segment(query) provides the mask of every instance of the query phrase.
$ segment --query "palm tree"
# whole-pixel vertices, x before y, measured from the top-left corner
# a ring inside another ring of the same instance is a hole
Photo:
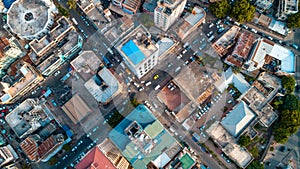
[[[76,0],[68,0],[67,4],[69,7],[69,9],[76,9],[77,5],[76,4]]]

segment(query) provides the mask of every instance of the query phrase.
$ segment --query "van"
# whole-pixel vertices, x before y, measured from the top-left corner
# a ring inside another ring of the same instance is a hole
[[[160,85],[157,85],[155,88],[155,90],[158,90],[160,87]]]
[[[145,86],[147,86],[151,85],[151,81],[149,81],[145,83]]]

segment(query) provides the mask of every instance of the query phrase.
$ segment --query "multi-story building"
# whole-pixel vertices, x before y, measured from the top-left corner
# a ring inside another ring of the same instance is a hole
[[[205,22],[206,13],[203,8],[197,7],[198,6],[194,7],[190,15],[189,15],[185,18],[183,23],[179,28],[177,32],[178,36],[183,40],[184,39],[199,26],[204,22]]]
[[[98,147],[107,158],[113,163],[116,168],[121,169],[127,169],[132,168],[130,164],[126,159],[127,158],[123,157],[121,153],[117,148],[109,139],[105,139],[103,142],[98,145]]]
[[[17,153],[14,150],[11,145],[7,145],[7,146],[0,147],[0,165],[1,169],[3,167],[14,160],[16,160],[18,157]]]
[[[112,3],[117,6],[123,9],[123,11],[125,11],[127,13],[132,14],[136,14],[138,11],[141,4],[141,0],[113,0]]]
[[[158,165],[158,168],[162,168],[168,164],[182,149],[179,143],[170,134],[159,121],[150,111],[146,106],[142,105],[138,105],[135,109],[120,122],[109,134],[109,138],[116,146],[120,150],[122,154],[131,164],[133,168],[140,169],[147,169],[149,163],[153,163]]]
[[[187,0],[161,0],[157,2],[157,6],[155,10],[154,11],[154,22],[156,26],[164,31],[167,31],[171,25],[175,22],[182,13],[184,9],[185,3],[186,5]]]
[[[15,60],[19,58],[24,54],[21,49],[17,46],[16,41],[17,40],[13,37],[12,37],[8,39],[5,37],[1,37],[0,42],[0,75],[3,74],[4,74],[4,72]]]
[[[279,20],[285,20],[287,19],[287,15],[294,14],[298,12],[298,7],[299,1],[297,0],[280,0],[279,2],[277,14],[276,15]]]
[[[54,22],[54,13],[57,13],[57,10],[54,4],[51,0],[34,0],[30,1],[22,0],[16,0],[9,9],[7,15],[7,22],[8,26],[14,34],[18,35],[22,39],[32,40],[36,38],[40,38],[47,34],[50,30],[50,28]]]
[[[35,68],[28,63],[24,62],[24,63],[21,67],[17,68],[18,70],[17,74],[14,78],[14,79],[13,83],[9,84],[5,82],[1,82],[1,84],[3,88],[3,90],[0,96],[1,98],[1,102],[5,104],[8,103],[13,103],[17,100],[22,96],[26,95],[29,91],[38,85],[44,79],[42,75],[35,70]]]
[[[45,162],[47,161],[53,156],[61,149],[64,142],[64,135],[60,134],[56,134],[58,135],[52,135],[45,140],[43,140],[37,135],[33,135],[28,137],[23,141],[20,144],[20,146],[26,155],[30,160],[34,162],[38,162],[40,161]]]
[[[21,104],[8,114],[5,118],[8,124],[19,138],[24,138],[37,130],[48,121],[52,120],[51,119],[48,115],[49,110],[45,105],[38,102],[37,100],[33,99],[26,99],[26,100],[21,103]]]
[[[269,66],[266,67],[265,65],[272,65],[272,66],[276,72],[293,74],[295,71],[296,66],[295,63],[295,55],[291,50],[284,47],[271,41],[264,39],[258,39],[254,45],[253,49],[250,54],[250,57],[248,58],[243,66],[247,71],[253,71],[264,67],[265,68],[271,67]]]
[[[158,62],[158,49],[155,45],[151,40],[151,35],[150,34],[143,25],[140,25],[132,31],[125,37],[116,45],[116,48],[131,71],[139,78],[143,77],[146,73],[150,71]]]

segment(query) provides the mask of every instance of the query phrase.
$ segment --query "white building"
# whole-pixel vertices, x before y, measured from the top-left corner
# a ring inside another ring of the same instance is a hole
[[[279,20],[285,20],[287,19],[287,15],[294,14],[298,12],[298,7],[299,1],[297,0],[280,0],[279,2],[277,14],[276,15]]]
[[[32,40],[33,39],[42,37],[50,31],[50,27],[54,24],[54,13],[57,13],[57,10],[54,4],[51,0],[30,0],[32,1],[24,0],[16,0],[12,5],[8,11],[7,16],[7,23],[12,32],[18,35],[22,39]]]
[[[245,102],[241,101],[240,103],[236,105],[234,109],[229,112],[224,119],[222,119],[221,123],[222,125],[232,136],[237,137],[241,134],[248,125],[254,118],[256,116],[248,106]]]
[[[213,84],[216,86],[216,87],[220,92],[224,92],[229,85],[229,84],[233,84],[242,94],[246,92],[250,89],[250,84],[246,81],[244,76],[240,73],[234,73],[231,68],[228,68],[222,75],[220,79]]]
[[[184,9],[185,3],[186,5],[187,0],[160,0],[157,2],[157,6],[155,10],[154,11],[154,22],[156,26],[164,31],[167,31],[171,25],[175,22],[182,13]]]
[[[102,102],[103,103],[108,102],[121,91],[121,86],[118,80],[117,79],[108,69],[104,67],[99,71],[97,75],[95,75],[84,84],[84,85],[91,94],[98,102]]]
[[[143,77],[146,73],[150,71],[158,62],[158,49],[155,44],[151,41],[150,37],[151,35],[150,34],[143,25],[140,25],[132,31],[116,45],[116,48],[131,71],[139,78]]]
[[[284,47],[271,41],[263,39],[259,39],[256,43],[248,61],[245,62],[244,67],[247,71],[253,71],[262,68],[266,61],[268,57],[271,57],[280,61],[280,67],[278,71],[292,74],[295,73],[296,66],[295,65],[295,55],[291,50]]]

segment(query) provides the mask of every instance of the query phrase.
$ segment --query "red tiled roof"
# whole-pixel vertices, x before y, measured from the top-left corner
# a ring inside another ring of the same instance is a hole
[[[116,169],[116,168],[102,152],[100,151],[98,147],[94,147],[81,161],[81,162],[78,163],[75,168],[78,169]]]

